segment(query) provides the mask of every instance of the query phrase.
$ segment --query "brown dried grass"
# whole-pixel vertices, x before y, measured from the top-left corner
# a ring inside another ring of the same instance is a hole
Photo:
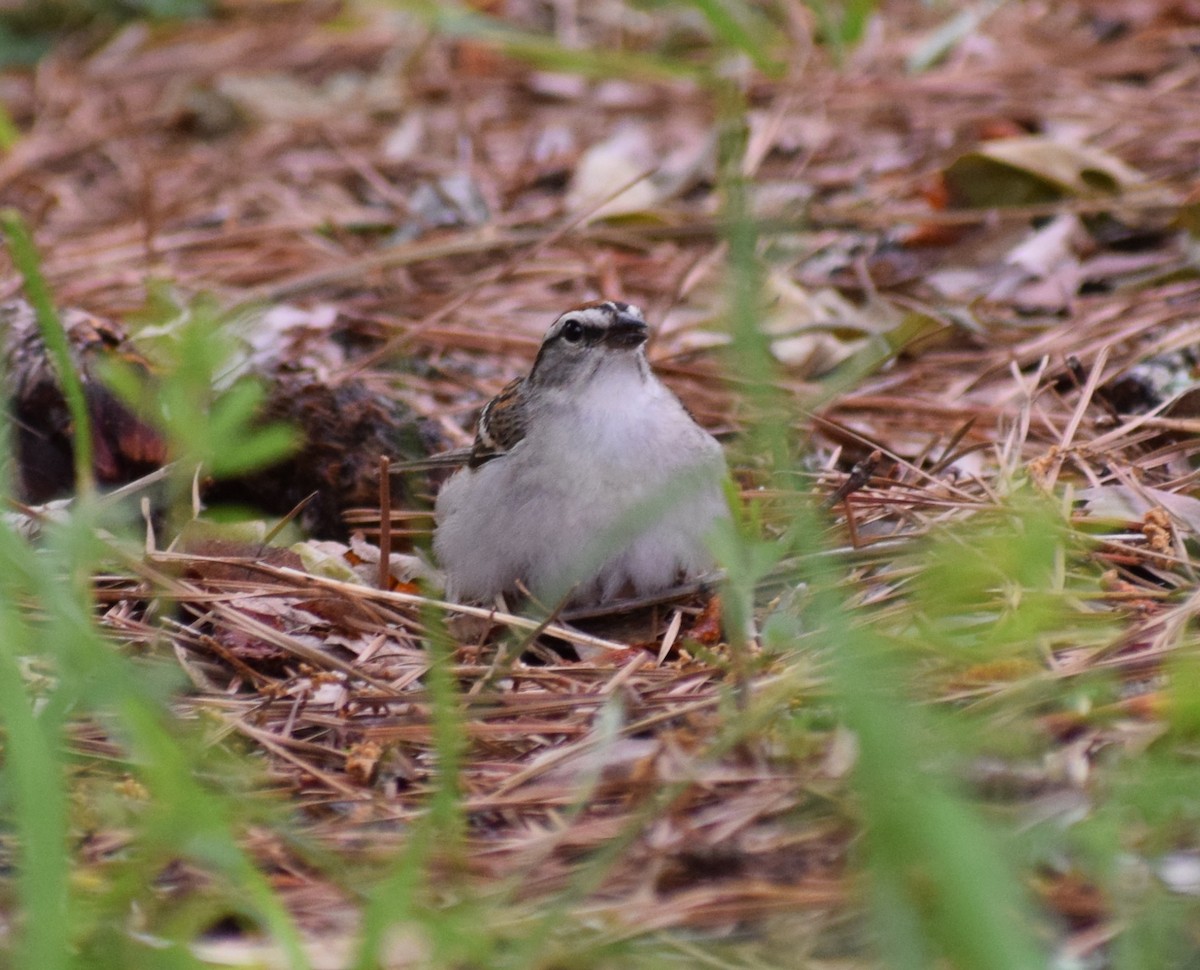
[[[649,123],[658,148],[707,135],[712,113],[703,91],[685,84],[575,84],[553,97],[537,74],[469,41],[450,41],[366,15],[350,29],[330,30],[324,3],[269,17],[256,5],[157,34],[135,23],[97,48],[67,39],[31,75],[5,78],[10,107],[26,136],[0,163],[0,199],[31,217],[59,301],[118,318],[141,306],[150,276],[227,299],[334,303],[347,325],[373,338],[370,366],[386,375],[395,361],[425,365],[395,380],[395,392],[457,444],[466,441],[469,413],[527,363],[548,320],[564,305],[606,293],[639,302],[664,325],[651,355],[706,425],[738,428],[737,383],[718,384],[719,365],[692,341],[721,316],[722,244],[712,192],[702,184],[642,222],[584,225],[564,207],[562,187],[585,147],[629,117]],[[940,525],[995,507],[1005,480],[1027,471],[1046,488],[1062,482],[1191,493],[1196,423],[1189,416],[1114,415],[1101,389],[1143,359],[1196,342],[1200,291],[1178,236],[1163,231],[1148,246],[1153,274],[1140,276],[1112,257],[1056,307],[1035,311],[998,297],[952,305],[924,282],[934,268],[986,269],[1031,223],[1028,209],[980,216],[931,209],[922,194],[930,179],[990,125],[1065,126],[1145,172],[1157,191],[1122,212],[1133,226],[1159,226],[1193,188],[1200,141],[1196,23],[1177,20],[1173,3],[1122,4],[1128,32],[1109,44],[1096,40],[1088,4],[1008,4],[944,64],[914,77],[899,69],[922,14],[899,3],[843,71],[813,52],[794,77],[753,83],[760,189],[801,184],[811,193],[806,220],[771,211],[767,239],[775,269],[823,286],[831,276],[811,256],[844,247],[838,278],[866,321],[883,327],[884,305],[957,320],[822,403],[812,420],[813,488],[829,490],[872,448],[886,456],[876,479],[836,509],[830,533],[877,610],[911,574],[914,543]],[[654,617],[641,647],[595,639],[591,660],[530,666],[517,655],[531,624],[500,615],[453,650],[467,747],[461,778],[470,872],[486,880],[518,878],[530,898],[568,886],[582,861],[623,836],[629,849],[610,863],[592,904],[630,928],[731,927],[782,912],[844,908],[852,894],[852,813],[819,807],[842,790],[843,770],[829,737],[814,737],[811,755],[776,760],[752,749],[717,749],[730,678],[719,643],[702,659],[677,645],[707,635],[695,601]],[[103,587],[104,622],[121,644],[173,643],[196,689],[179,703],[182,718],[204,718],[266,752],[272,778],[311,821],[311,834],[348,856],[387,853],[429,802],[435,770],[423,607],[439,606],[420,595],[322,578],[258,557],[157,553]],[[1180,537],[1196,523],[1173,521],[1167,546],[1149,552],[1142,522],[1096,552],[1116,570],[1092,607],[1120,618],[1118,639],[1050,652],[1037,676],[1065,677],[1107,666],[1140,680],[1158,669],[1192,603],[1163,608],[1164,586],[1189,589],[1195,576]],[[494,214],[488,225],[435,230],[389,246],[385,234],[406,222],[413,185],[467,171]],[[287,849],[271,844],[258,854],[314,931],[339,890],[311,874],[287,888]],[[952,245],[895,249],[887,241],[898,226],[970,223]],[[938,701],[986,698],[1003,688],[1003,671],[946,686]],[[783,685],[768,663],[753,675],[756,692],[786,687],[822,704],[820,675]],[[386,136],[404,122],[424,127],[415,152],[389,158]],[[1060,714],[1052,729],[1064,739],[1114,730]],[[808,403],[817,374],[791,369],[782,384]],[[785,518],[787,496],[754,491],[746,498]],[[566,137],[568,149],[540,157],[534,147],[547,132]],[[149,589],[168,619],[150,623],[138,605]],[[230,86],[232,77],[300,88]],[[1080,361],[1083,385],[1066,377],[1068,357]],[[601,715],[616,709],[620,728],[606,735]],[[1130,701],[1130,715],[1153,720],[1156,710]],[[395,530],[413,522],[411,509],[396,509]],[[497,650],[497,628],[516,638]],[[676,646],[658,655],[667,630]]]

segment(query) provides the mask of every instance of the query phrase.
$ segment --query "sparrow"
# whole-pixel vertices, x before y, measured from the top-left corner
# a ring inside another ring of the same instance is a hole
[[[443,485],[435,504],[434,554],[446,573],[448,597],[461,602],[488,602],[500,594],[528,591],[545,604],[596,605],[627,596],[648,596],[704,574],[714,566],[704,538],[716,522],[729,515],[724,489],[727,470],[722,448],[653,372],[644,353],[649,331],[640,309],[622,301],[588,303],[561,315],[547,331],[529,375],[511,382],[483,408],[467,463]]]

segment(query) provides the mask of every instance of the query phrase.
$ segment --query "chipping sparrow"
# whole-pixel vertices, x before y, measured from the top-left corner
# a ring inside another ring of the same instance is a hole
[[[447,594],[459,600],[484,601],[522,585],[551,605],[568,595],[572,605],[588,605],[626,595],[646,596],[709,570],[713,564],[703,539],[716,520],[729,515],[721,484],[727,472],[722,449],[650,370],[643,347],[649,333],[639,308],[608,300],[563,313],[547,332],[529,376],[513,381],[483,409],[468,463],[443,486],[436,503],[435,554],[447,573]]]

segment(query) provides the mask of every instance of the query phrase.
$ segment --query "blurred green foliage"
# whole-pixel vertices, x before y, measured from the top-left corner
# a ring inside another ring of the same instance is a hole
[[[267,467],[290,454],[299,444],[298,432],[279,424],[263,425],[256,420],[266,392],[260,378],[242,373],[236,331],[240,319],[222,310],[213,299],[203,295],[181,304],[165,285],[151,284],[148,307],[134,321],[138,346],[155,364],[153,378],[118,360],[109,361],[104,375],[107,383],[144,419],[164,433],[171,458],[188,481],[198,467],[217,478],[231,477]]]
[[[0,781],[3,808],[15,827],[18,871],[15,935],[4,947],[18,966],[58,968],[168,965],[195,965],[167,939],[152,943],[118,930],[159,872],[185,858],[207,869],[221,886],[222,917],[234,899],[248,920],[270,930],[296,966],[306,966],[292,922],[264,876],[241,849],[237,835],[253,822],[279,814],[267,799],[240,800],[229,795],[245,786],[245,765],[206,743],[195,727],[178,724],[169,703],[181,680],[177,665],[148,656],[125,657],[105,639],[94,618],[92,576],[115,559],[136,557],[138,546],[100,530],[114,526],[111,515],[103,512],[92,487],[87,448],[77,448],[78,491],[68,516],[42,523],[36,545],[23,535],[17,519],[0,519],[0,718],[5,742]],[[162,424],[179,455],[227,469],[243,469],[279,453],[279,431],[251,431],[252,395],[213,391],[215,363],[225,358],[225,339],[211,319],[195,313],[181,325],[179,366],[166,372],[157,390],[174,411]],[[73,798],[70,736],[82,717],[95,717],[124,751],[124,767],[147,792],[142,810],[127,816],[137,832],[131,850],[96,883],[86,880],[78,853],[94,808]],[[87,411],[60,320],[51,305],[27,231],[16,213],[5,212],[2,221],[7,245],[37,312],[40,329],[66,387],[76,428],[88,428]],[[165,946],[169,961],[150,957]]]
[[[0,12],[0,68],[34,63],[44,55],[60,36],[86,29],[98,29],[101,33],[134,19],[161,21],[195,18],[209,15],[213,8],[212,0],[27,0],[17,4],[6,4]]]

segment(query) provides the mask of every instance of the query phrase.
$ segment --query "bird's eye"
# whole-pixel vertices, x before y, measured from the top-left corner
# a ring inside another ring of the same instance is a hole
[[[572,344],[577,343],[584,338],[584,327],[578,320],[572,319],[565,324],[561,332],[563,339]]]

